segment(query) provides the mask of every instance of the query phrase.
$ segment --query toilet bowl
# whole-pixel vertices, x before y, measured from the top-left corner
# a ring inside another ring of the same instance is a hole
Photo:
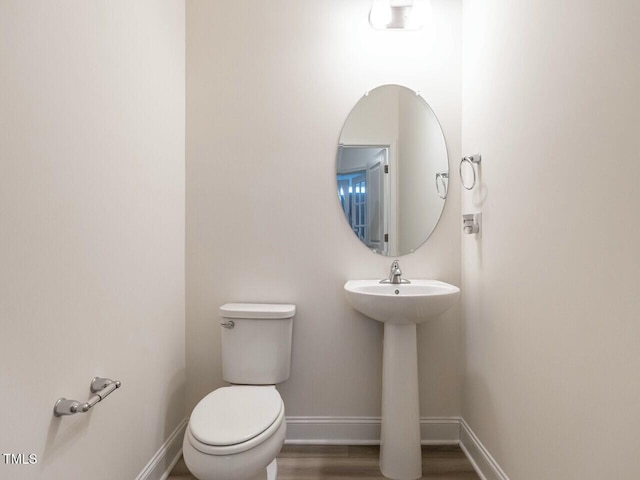
[[[183,442],[183,456],[187,467],[198,480],[277,480],[277,456],[284,444],[286,427],[284,403],[274,384],[284,382],[289,377],[291,352],[292,320],[295,313],[295,305],[253,304],[227,304],[220,307],[220,314],[223,319],[222,341],[223,378],[233,385],[216,389],[201,400],[192,412]]]
[[[183,443],[183,455],[190,471],[200,480],[241,480],[275,477],[277,466],[275,459],[285,441],[286,427],[283,401],[274,386],[232,386],[218,389],[208,395],[196,406],[190,419]],[[265,477],[267,467],[272,463],[273,474]]]

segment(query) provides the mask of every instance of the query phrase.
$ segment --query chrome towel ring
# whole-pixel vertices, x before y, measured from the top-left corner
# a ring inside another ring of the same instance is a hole
[[[460,163],[459,170],[460,177],[462,184],[465,189],[469,190],[473,189],[476,183],[477,178],[476,171],[474,164],[479,165],[481,162],[481,154],[474,154],[474,155],[463,157]],[[464,163],[468,163],[472,169],[473,175],[473,183],[469,186],[465,183],[464,178],[462,172],[462,168]]]
[[[439,197],[446,200],[448,193],[448,178],[449,176],[447,172],[438,172],[435,176],[436,189]]]

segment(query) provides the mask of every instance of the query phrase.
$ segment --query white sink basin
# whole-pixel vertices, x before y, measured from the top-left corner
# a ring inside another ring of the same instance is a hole
[[[373,319],[384,323],[383,365],[382,380],[382,408],[380,470],[385,477],[396,480],[414,480],[422,477],[422,468],[418,376],[417,325],[449,309],[454,303],[460,291],[458,287],[436,280],[413,280],[408,284],[382,284],[377,280],[356,280],[347,282],[344,286],[347,299],[353,308]]]
[[[420,324],[445,311],[453,305],[460,291],[458,287],[442,282],[434,280],[413,280],[408,284],[382,284],[377,280],[350,280],[344,286],[346,296],[351,306],[368,317],[381,322],[396,324]]]

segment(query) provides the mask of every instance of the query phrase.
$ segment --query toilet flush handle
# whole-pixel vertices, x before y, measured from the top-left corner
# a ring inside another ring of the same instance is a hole
[[[225,328],[231,329],[235,327],[235,322],[232,320],[230,320],[226,322],[221,322],[221,326]]]

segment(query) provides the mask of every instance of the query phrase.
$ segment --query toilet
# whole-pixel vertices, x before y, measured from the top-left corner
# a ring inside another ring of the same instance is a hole
[[[260,479],[277,480],[277,457],[285,440],[286,430],[284,403],[274,385],[288,380],[290,373],[293,316],[295,312],[295,305],[285,304],[228,303],[220,307],[223,379],[232,385],[217,389],[206,396],[196,405],[189,420],[183,443],[183,454],[186,465],[193,475],[200,480],[255,480]]]

